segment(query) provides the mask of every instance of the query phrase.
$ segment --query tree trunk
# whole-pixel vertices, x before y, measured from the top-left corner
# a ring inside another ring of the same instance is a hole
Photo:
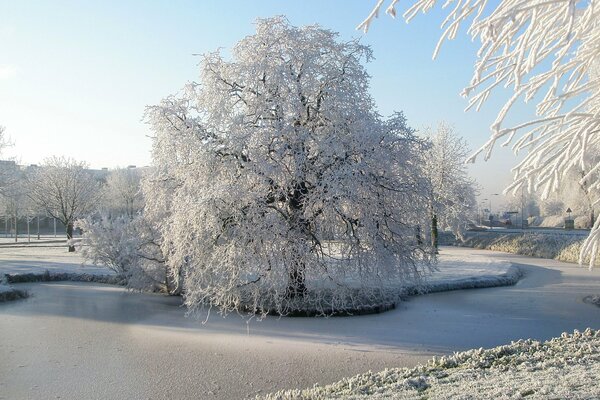
[[[595,209],[591,208],[590,215],[590,221],[591,223],[590,228],[593,228],[596,220],[594,210]]]
[[[298,230],[296,234],[308,240],[307,235],[309,228],[309,223],[303,217],[303,198],[308,192],[305,182],[297,183],[290,198],[289,203],[293,216],[291,220],[292,227]],[[305,265],[302,254],[294,254],[294,258],[288,272],[288,285],[285,296],[289,299],[300,297],[303,298],[307,291],[305,280]]]
[[[421,232],[421,226],[417,225],[415,229],[415,235],[418,247],[423,245],[423,240]]]
[[[14,218],[15,232],[15,242],[18,242],[18,222],[16,214]]]
[[[286,298],[290,299],[297,298],[297,297],[302,298],[306,295],[307,289],[305,283],[305,276],[304,271],[305,267],[303,262],[297,260],[292,268],[288,271],[288,286],[286,290]]]
[[[69,242],[68,247],[68,252],[75,252],[75,247],[72,243],[71,241],[73,237],[73,223],[71,222],[67,222],[66,227],[67,241]]]
[[[437,215],[433,213],[431,220],[431,239],[433,248],[437,251],[438,245],[438,234],[437,219]]]

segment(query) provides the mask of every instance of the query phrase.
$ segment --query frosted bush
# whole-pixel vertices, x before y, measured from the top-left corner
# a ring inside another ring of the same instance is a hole
[[[154,242],[155,236],[145,219],[141,216],[131,219],[125,216],[113,218],[103,216],[98,219],[88,218],[76,221],[76,227],[82,229],[83,233],[81,241],[78,245],[84,258],[96,265],[104,265],[125,278],[129,288],[140,290],[157,290],[171,293],[173,289],[167,276],[159,245]]]

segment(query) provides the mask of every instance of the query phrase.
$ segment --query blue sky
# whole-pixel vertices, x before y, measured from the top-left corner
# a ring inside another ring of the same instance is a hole
[[[502,94],[491,99],[481,112],[463,112],[466,102],[458,93],[470,80],[476,47],[466,35],[446,44],[437,60],[432,62],[431,56],[440,33],[439,26],[443,13],[439,9],[426,16],[420,16],[409,25],[385,15],[376,20],[367,36],[354,29],[368,14],[376,0],[216,1],[0,1],[0,124],[5,126],[15,145],[6,155],[18,157],[23,164],[39,163],[47,156],[64,155],[87,161],[94,168],[150,164],[150,131],[142,120],[145,106],[155,104],[162,98],[177,91],[185,82],[197,79],[198,54],[221,48],[231,48],[240,38],[253,33],[253,21],[259,17],[286,15],[293,25],[317,23],[340,33],[341,40],[357,37],[373,48],[376,60],[366,66],[372,77],[372,93],[383,116],[400,109],[404,111],[411,125],[418,129],[444,120],[454,125],[474,149],[483,144],[489,135],[489,128],[503,99]],[[483,187],[482,197],[500,191],[510,180],[509,169],[516,160],[508,150],[500,149],[487,164],[481,160],[470,170]],[[514,121],[521,120],[530,112],[523,107],[517,110]]]

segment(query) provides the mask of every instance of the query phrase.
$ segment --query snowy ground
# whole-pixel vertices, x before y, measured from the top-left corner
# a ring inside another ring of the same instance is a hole
[[[85,264],[79,253],[68,253],[64,238],[57,240],[52,237],[42,237],[40,241],[35,240],[30,243],[15,243],[14,239],[0,238],[0,302],[23,299],[28,293],[7,283],[6,276],[19,276],[28,275],[45,276],[44,280],[50,278],[64,280],[74,280],[91,281],[95,280],[110,281],[115,274],[107,268]]]
[[[515,284],[521,276],[521,271],[519,267],[505,260],[493,259],[484,254],[476,254],[472,252],[467,253],[454,250],[450,248],[442,248],[439,259],[437,270],[428,277],[428,292],[438,292],[450,290],[477,288],[500,286]]]
[[[113,272],[107,268],[94,266],[84,262],[79,252],[72,253],[68,253],[66,245],[53,243],[48,240],[32,245],[22,244],[18,246],[8,245],[5,243],[0,243],[0,278],[5,274],[15,275],[18,274],[40,274],[48,271],[51,273],[74,273],[97,274],[102,275],[113,274]]]
[[[444,248],[441,253],[450,269],[465,261],[473,267],[486,260],[496,268],[518,262],[525,275],[516,285],[485,289],[450,291],[414,297],[394,310],[381,314],[353,317],[317,318],[268,318],[250,323],[234,315],[224,318],[212,314],[206,324],[186,316],[179,299],[156,295],[132,293],[115,286],[74,282],[13,285],[32,292],[30,299],[0,304],[0,398],[12,399],[79,398],[147,398],[214,399],[249,398],[285,389],[311,388],[315,383],[326,385],[369,370],[380,371],[386,368],[413,367],[437,355],[447,355],[472,348],[500,346],[514,340],[529,338],[546,340],[568,330],[600,327],[600,308],[583,302],[583,297],[600,293],[600,274],[570,264],[465,248]]]

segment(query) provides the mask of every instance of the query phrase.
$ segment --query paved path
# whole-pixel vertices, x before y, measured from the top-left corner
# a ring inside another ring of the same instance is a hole
[[[206,325],[186,317],[177,299],[153,295],[129,293],[111,286],[79,283],[34,284],[26,286],[34,295],[31,299],[0,305],[0,399],[88,398],[93,399],[162,398],[226,399],[250,397],[282,388],[309,387],[318,382],[324,384],[370,369],[415,365],[431,356],[474,347],[488,347],[527,337],[546,339],[574,329],[600,328],[600,308],[581,302],[584,295],[600,293],[600,272],[554,261],[464,248],[444,248],[443,253],[467,260],[471,255],[522,264],[525,276],[516,286],[447,292],[415,297],[395,310],[384,314],[345,318],[273,318],[247,323],[234,315],[225,319],[213,314]]]

